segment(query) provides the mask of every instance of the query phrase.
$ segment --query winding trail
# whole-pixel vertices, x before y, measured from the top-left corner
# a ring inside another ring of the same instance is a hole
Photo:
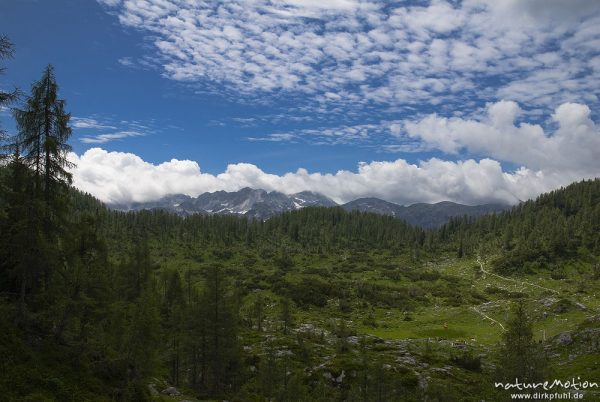
[[[520,281],[510,278],[504,277],[486,270],[482,261],[479,255],[477,255],[477,261],[480,266],[481,271],[485,274],[489,275],[494,276],[501,279],[523,285],[526,285],[539,288],[548,291],[552,292],[556,294],[559,294],[559,292],[553,289],[542,286],[524,281]]]
[[[477,255],[477,261],[480,267],[482,273],[493,276],[506,281],[513,282],[517,284],[521,285],[521,287],[526,286],[530,286],[534,287],[557,294],[559,293],[558,291],[542,286],[524,281],[521,281],[499,275],[491,272],[485,269],[484,264],[481,259],[479,255]],[[479,315],[497,325],[504,331],[506,330],[503,324],[489,316],[475,307],[470,308]]]
[[[479,310],[475,307],[471,307],[471,309],[480,315],[485,319],[487,319],[494,323],[499,325],[503,331],[507,331],[506,330],[502,323],[492,318],[486,314]]]

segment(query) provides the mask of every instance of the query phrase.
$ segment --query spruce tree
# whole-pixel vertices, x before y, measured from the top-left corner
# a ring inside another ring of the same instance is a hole
[[[19,133],[18,141],[35,175],[38,195],[42,192],[46,204],[50,203],[56,187],[71,183],[71,175],[68,171],[71,165],[67,158],[67,153],[72,149],[67,143],[72,131],[69,126],[70,114],[65,111],[65,101],[58,98],[58,87],[52,66],[48,65],[45,69],[40,80],[32,84],[31,95],[27,100],[24,109],[16,109],[14,113]]]
[[[212,395],[219,395],[228,388],[234,388],[239,365],[239,348],[237,336],[237,313],[233,309],[233,304],[229,292],[228,282],[222,267],[213,266],[208,269],[206,277],[206,287],[203,299],[203,304],[205,308],[205,318],[207,338],[206,367],[206,375],[203,373],[206,384]]]
[[[499,377],[498,381],[510,382],[511,383],[517,380],[521,383],[535,383],[540,382],[543,378],[545,367],[545,357],[542,345],[534,340],[533,335],[532,322],[523,303],[519,302],[514,308],[510,319],[507,324],[507,329],[503,336],[503,342],[500,348],[500,355],[497,375]]]
[[[53,67],[49,65],[44,71],[41,79],[33,83],[31,93],[23,109],[15,109],[14,114],[19,134],[15,139],[14,148],[21,151],[23,160],[33,175],[33,180],[28,181],[28,202],[31,207],[27,212],[27,225],[30,236],[28,253],[38,257],[29,264],[29,269],[34,270],[32,287],[35,287],[39,274],[43,275],[45,290],[49,288],[52,271],[57,268],[60,254],[58,236],[65,226],[67,197],[66,192],[71,181],[71,175],[68,171],[72,164],[66,159],[71,147],[66,143],[71,133],[69,125],[70,114],[65,111],[65,101],[58,99],[58,86],[55,79]]]
[[[2,35],[0,37],[0,60],[10,58],[13,56],[14,50],[14,46],[6,36]],[[18,93],[17,89],[11,92],[7,92],[0,90],[0,107],[4,107],[9,104],[16,99]],[[4,130],[0,126],[0,140],[4,141],[6,138],[6,134]],[[0,75],[4,73],[5,69],[0,66]]]

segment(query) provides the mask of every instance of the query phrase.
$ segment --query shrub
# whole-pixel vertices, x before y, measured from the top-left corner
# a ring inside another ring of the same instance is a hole
[[[481,356],[474,356],[471,351],[466,351],[461,354],[457,356],[452,356],[450,360],[455,365],[462,368],[470,371],[479,372],[481,371]]]

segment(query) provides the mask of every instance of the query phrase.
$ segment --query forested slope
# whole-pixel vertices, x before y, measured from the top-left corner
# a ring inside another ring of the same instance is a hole
[[[495,270],[517,274],[527,270],[560,269],[561,261],[581,258],[594,262],[598,254],[599,180],[581,182],[522,204],[505,213],[474,219],[457,219],[438,230],[425,231],[388,216],[343,211],[339,208],[307,208],[262,221],[226,216],[194,216],[185,218],[159,211],[113,212],[91,197],[63,187],[50,205],[26,192],[36,180],[35,173],[13,162],[2,170],[1,266],[2,326],[3,385],[9,400],[54,398],[58,400],[141,400],[152,397],[147,385],[156,377],[193,390],[199,395],[229,397],[240,395],[264,394],[265,355],[258,360],[242,348],[266,329],[283,333],[298,330],[292,316],[327,306],[331,297],[339,301],[341,309],[353,310],[356,301],[409,311],[429,303],[426,292],[442,295],[451,306],[477,302],[478,295],[457,298],[438,287],[430,288],[428,280],[445,281],[458,292],[468,285],[425,268],[424,263],[445,254],[465,258],[482,252],[495,256]],[[331,282],[331,271],[347,275],[368,271],[377,266],[388,277],[414,284],[404,288],[384,286],[379,280],[355,282],[351,280]],[[323,384],[302,374],[303,360],[290,359],[291,381],[310,401]],[[279,312],[266,323],[267,300],[277,300]],[[340,262],[327,269],[315,267],[315,260],[326,266],[333,256]],[[48,207],[52,214],[49,229],[43,219]],[[292,354],[302,354],[295,340]],[[397,261],[404,261],[405,268],[396,268]],[[258,375],[247,370],[258,366]]]

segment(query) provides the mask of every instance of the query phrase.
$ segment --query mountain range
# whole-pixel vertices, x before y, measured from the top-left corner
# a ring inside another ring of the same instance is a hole
[[[321,194],[309,191],[305,191],[289,195],[275,191],[270,192],[260,189],[244,188],[235,192],[218,191],[211,193],[204,193],[196,197],[180,194],[168,195],[156,201],[139,203],[108,205],[113,209],[128,211],[159,209],[176,213],[185,216],[196,214],[223,214],[240,215],[255,219],[266,219],[284,212],[311,206],[330,207],[338,206],[348,211],[355,210],[393,216],[404,220],[411,224],[425,228],[433,228],[438,227],[449,221],[451,217],[467,215],[474,217],[506,210],[510,206],[498,204],[488,204],[471,206],[445,201],[433,204],[420,203],[407,206],[403,206],[376,198],[361,198],[341,205]]]

